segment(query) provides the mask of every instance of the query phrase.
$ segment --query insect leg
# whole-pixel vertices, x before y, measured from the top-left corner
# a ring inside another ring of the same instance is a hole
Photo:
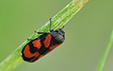
[[[63,25],[62,30],[64,27]]]
[[[34,39],[31,39],[27,38],[28,41],[32,41]]]
[[[52,25],[51,18],[50,19],[50,32],[54,31],[51,29]]]
[[[51,17],[50,19],[50,32],[51,30],[52,22],[51,21]]]
[[[35,31],[36,33],[41,34],[47,33],[45,32],[39,32]]]

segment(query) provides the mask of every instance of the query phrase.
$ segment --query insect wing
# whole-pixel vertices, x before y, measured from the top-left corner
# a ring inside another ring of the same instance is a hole
[[[27,44],[26,44],[22,50],[21,55],[24,60],[30,62],[34,62],[34,60],[38,58],[40,55],[40,53],[38,52],[42,45],[40,41],[41,41],[41,39],[43,36],[42,35],[37,38],[31,41]]]

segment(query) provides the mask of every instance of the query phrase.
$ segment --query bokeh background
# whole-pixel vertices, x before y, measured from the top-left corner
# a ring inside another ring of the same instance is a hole
[[[67,23],[64,29],[66,33],[66,39],[64,43],[60,46],[47,55],[43,57],[37,61],[33,63],[29,63],[24,61],[17,67],[12,71],[95,71],[100,60],[103,54],[108,43],[109,38],[112,30],[113,28],[113,0],[90,0],[71,20]],[[68,4],[71,0],[22,0],[0,0],[0,62],[3,60],[11,53],[21,44],[30,36],[34,33],[34,30],[37,30],[42,26],[52,17]],[[103,71],[113,71],[113,45],[112,48],[109,54],[105,65]]]

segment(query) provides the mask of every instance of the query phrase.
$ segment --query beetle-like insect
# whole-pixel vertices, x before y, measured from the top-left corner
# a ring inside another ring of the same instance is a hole
[[[64,29],[63,31],[64,26],[61,28],[54,31],[53,29],[51,30],[52,25],[51,21],[51,17],[50,20],[50,33],[48,32],[49,33],[43,32],[36,32],[35,30],[36,33],[41,34],[43,34],[38,37],[32,40],[30,40],[30,42],[26,44],[22,50],[21,55],[23,59],[24,60],[29,62],[33,62],[40,58],[46,54],[50,52],[55,48],[63,43],[65,39],[65,34]]]

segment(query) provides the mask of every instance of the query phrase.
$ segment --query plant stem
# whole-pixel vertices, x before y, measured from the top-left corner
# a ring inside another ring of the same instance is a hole
[[[56,14],[52,19],[52,24],[53,22],[52,26],[52,29],[56,30],[56,29],[60,28],[64,25],[78,12],[85,4],[86,2],[87,4],[88,0],[74,0],[70,2],[65,8],[58,12],[58,14]],[[13,52],[3,61],[0,63],[0,71],[10,71],[11,70],[18,65],[23,61],[21,57],[21,51],[24,46],[29,42],[27,40],[24,42]],[[39,31],[43,32],[41,31],[48,32],[49,32],[49,27],[50,27],[49,23],[51,22],[48,21],[47,23],[38,30],[36,31],[38,32]],[[31,37],[28,38],[33,39],[39,36],[37,33],[34,33]]]
[[[101,59],[96,71],[102,71],[103,68],[105,64],[105,62],[110,51],[113,41],[113,29],[112,32],[107,46],[104,54],[102,58],[103,59]]]

